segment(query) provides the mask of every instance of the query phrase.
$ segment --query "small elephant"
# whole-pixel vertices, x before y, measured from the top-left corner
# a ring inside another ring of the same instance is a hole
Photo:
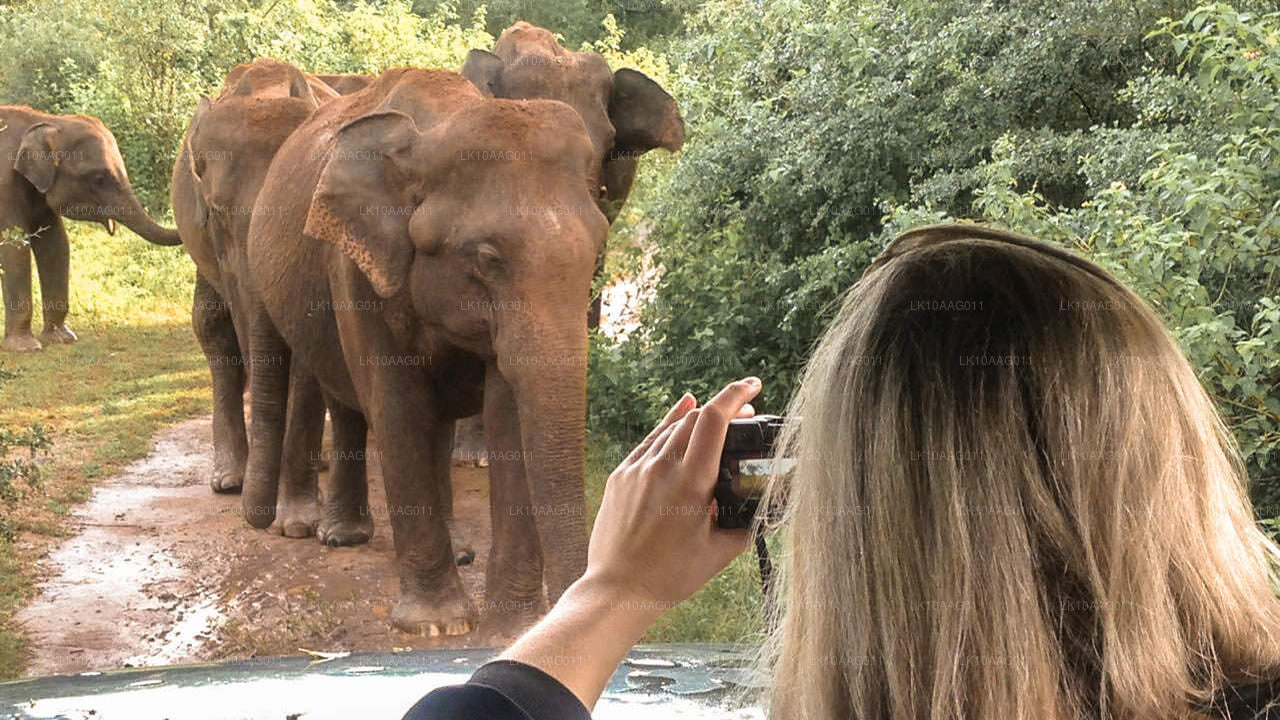
[[[114,235],[117,221],[156,245],[180,245],[179,233],[155,223],[135,198],[115,138],[99,119],[80,115],[51,115],[23,106],[0,106],[0,265],[5,313],[5,333],[0,349],[11,351],[38,351],[44,343],[72,343],[78,338],[65,324],[69,301],[69,243],[62,217],[100,222]],[[44,328],[38,340],[32,334],[31,255],[39,270]]]
[[[174,167],[170,195],[179,232],[198,269],[192,315],[193,327],[209,363],[213,390],[214,466],[210,484],[215,492],[232,492],[241,489],[248,453],[243,407],[249,347],[249,310],[253,304],[245,247],[254,202],[273,155],[288,135],[322,104],[339,96],[330,87],[287,63],[265,58],[232,68],[216,101],[202,97],[189,125]],[[284,486],[297,491],[281,498],[280,529],[289,536],[312,536],[317,522],[314,463],[308,463],[301,482]],[[319,390],[303,381],[294,390],[299,396]],[[317,393],[310,407],[323,418],[323,407]],[[307,454],[312,458],[320,451],[318,436]],[[258,510],[274,517],[275,508]]]
[[[486,576],[486,603],[496,624],[523,624],[538,616],[548,599],[555,601],[585,568],[587,545],[584,490],[587,330],[585,322],[592,276],[609,225],[598,207],[597,154],[579,114],[560,101],[488,99],[456,73],[402,68],[386,71],[365,90],[324,104],[279,148],[259,194],[248,237],[249,269],[264,312],[252,318],[253,445],[278,456],[286,434],[280,396],[293,363],[304,365],[324,389],[333,428],[334,458],[330,473],[341,486],[363,490],[366,433],[376,434],[400,579],[400,597],[391,619],[401,629],[432,634],[468,633],[477,616],[458,575],[448,529],[450,448],[455,420],[483,409],[486,434],[496,449],[490,464],[493,537]],[[246,497],[270,480],[255,469],[255,449],[245,483]],[[539,208],[543,221],[527,222],[520,209]],[[325,502],[346,505],[350,499],[325,494]]]

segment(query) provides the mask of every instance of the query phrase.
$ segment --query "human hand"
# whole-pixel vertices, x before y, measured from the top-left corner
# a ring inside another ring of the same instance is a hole
[[[598,587],[607,587],[618,602],[634,603],[637,610],[647,610],[655,618],[694,593],[750,545],[750,531],[720,529],[715,522],[715,504],[712,496],[730,418],[754,415],[748,402],[760,392],[761,382],[753,377],[729,384],[702,408],[696,409],[696,399],[686,393],[651,432],[610,475],[590,540],[586,576]]]

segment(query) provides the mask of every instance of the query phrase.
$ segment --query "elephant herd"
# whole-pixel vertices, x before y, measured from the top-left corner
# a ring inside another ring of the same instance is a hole
[[[680,149],[685,131],[676,102],[658,84],[634,69],[611,71],[603,56],[564,49],[547,30],[520,22],[503,32],[492,51],[472,50],[460,72],[399,67],[375,76],[311,75],[283,62],[261,59],[232,69],[216,99],[201,98],[174,164],[171,191],[177,233],[157,226],[134,201],[116,144],[102,124],[90,118],[48,116],[26,108],[0,107],[0,147],[15,158],[14,174],[0,174],[0,228],[18,227],[29,242],[4,244],[5,350],[38,349],[30,328],[30,253],[38,263],[45,308],[44,342],[74,341],[65,325],[67,245],[59,216],[124,223],[155,244],[183,244],[197,266],[192,325],[211,367],[215,456],[211,485],[218,492],[242,491],[242,513],[250,525],[338,546],[367,542],[373,534],[365,467],[369,434],[376,438],[400,583],[393,623],[402,630],[429,635],[468,633],[479,623],[496,635],[530,625],[585,569],[587,544],[584,490],[586,367],[590,291],[610,224],[630,192],[640,155],[654,148]],[[468,596],[457,572],[451,517],[450,454],[457,420],[481,414],[489,459],[492,540],[482,615]],[[316,472],[326,411],[331,422],[333,449],[327,474]],[[251,426],[245,429],[245,387],[251,388]]]

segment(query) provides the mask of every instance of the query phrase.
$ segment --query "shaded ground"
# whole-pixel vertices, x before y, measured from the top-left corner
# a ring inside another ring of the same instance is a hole
[[[152,453],[96,487],[90,500],[72,513],[73,534],[38,565],[42,576],[39,595],[16,615],[16,624],[29,639],[29,676],[260,655],[297,654],[300,648],[324,651],[393,651],[399,648],[468,647],[473,637],[433,639],[396,632],[388,620],[398,586],[389,526],[378,510],[385,507],[376,453],[370,453],[370,489],[376,532],[370,544],[353,548],[327,548],[313,539],[297,540],[250,528],[240,519],[238,495],[214,495],[206,484],[212,449],[209,417],[183,422],[159,433]],[[481,598],[488,537],[487,470],[455,466],[453,473],[458,528],[478,552],[474,563],[461,569],[464,583],[476,601]]]

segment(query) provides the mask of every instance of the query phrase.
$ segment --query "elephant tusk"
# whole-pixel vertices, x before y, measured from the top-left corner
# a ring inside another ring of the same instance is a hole
[[[114,218],[107,218],[104,224],[109,234],[113,236],[116,234],[117,224]]]

